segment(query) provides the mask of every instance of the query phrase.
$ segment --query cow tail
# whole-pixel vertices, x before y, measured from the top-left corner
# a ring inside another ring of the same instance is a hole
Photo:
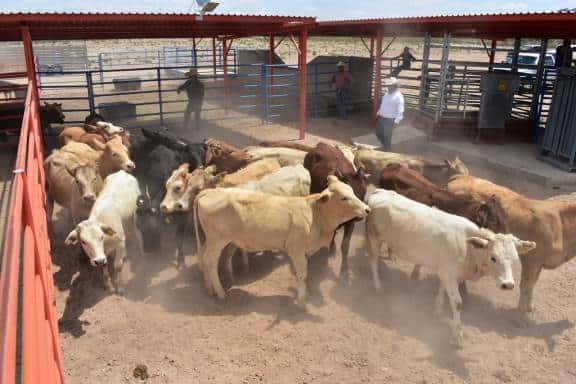
[[[195,197],[193,207],[193,215],[195,231],[196,247],[197,255],[199,258],[200,254],[201,244],[199,229],[200,230],[199,226],[198,209],[198,204],[199,198],[201,194],[199,194]]]

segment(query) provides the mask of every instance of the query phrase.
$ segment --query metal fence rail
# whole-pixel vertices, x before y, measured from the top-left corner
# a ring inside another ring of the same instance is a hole
[[[18,377],[22,383],[64,383],[64,378],[55,310],[55,299],[51,268],[50,246],[46,221],[42,139],[40,126],[37,93],[30,82],[26,102],[26,107],[21,130],[10,198],[8,218],[5,236],[0,274],[0,382],[4,384],[12,384],[17,382]],[[21,345],[21,354],[17,349],[17,344]],[[17,326],[20,319],[21,329]]]

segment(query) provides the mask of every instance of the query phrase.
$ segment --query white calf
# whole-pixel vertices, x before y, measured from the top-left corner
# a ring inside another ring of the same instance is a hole
[[[441,284],[436,300],[435,313],[440,314],[445,292],[448,296],[453,315],[451,326],[456,344],[460,346],[462,338],[460,316],[461,299],[458,289],[458,283],[465,280],[474,280],[487,275],[495,277],[502,289],[513,289],[515,284],[512,272],[512,261],[518,260],[518,253],[527,252],[535,247],[534,242],[520,240],[510,234],[496,234],[487,229],[480,228],[466,218],[446,213],[409,199],[393,191],[378,189],[368,197],[367,202],[372,210],[366,221],[366,233],[367,249],[372,270],[375,288],[381,290],[378,272],[378,258],[381,253],[390,254],[409,261],[417,265],[424,265],[437,273]]]
[[[122,269],[126,254],[126,238],[128,234],[134,236],[138,244],[140,254],[143,255],[141,234],[136,226],[136,218],[137,200],[141,193],[136,178],[125,171],[119,171],[106,177],[103,189],[93,205],[89,218],[81,222],[68,236],[65,242],[68,245],[75,245],[80,241],[82,248],[89,258],[93,266],[104,266],[107,262],[107,257],[111,257],[114,261],[113,265],[114,273],[112,281],[117,293],[121,293],[123,286]],[[109,265],[104,271],[106,284],[109,284],[108,271]]]

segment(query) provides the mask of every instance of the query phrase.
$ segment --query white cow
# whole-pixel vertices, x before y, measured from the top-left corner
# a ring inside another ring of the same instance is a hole
[[[255,252],[271,250],[285,252],[291,260],[297,280],[297,301],[301,306],[305,306],[305,300],[307,269],[307,256],[330,244],[335,230],[343,223],[356,218],[364,218],[370,211],[367,205],[356,197],[351,187],[341,182],[334,176],[328,176],[328,188],[321,193],[303,197],[291,197],[277,196],[234,188],[221,188],[205,190],[199,193],[194,202],[194,217],[197,243],[200,247],[199,258],[201,268],[204,274],[206,287],[209,292],[215,292],[220,299],[224,298],[225,294],[218,276],[218,262],[222,250],[231,243],[245,250]],[[205,243],[201,245],[199,233],[201,229],[205,235]]]
[[[123,289],[122,267],[126,257],[126,239],[128,235],[134,236],[139,248],[140,254],[143,255],[141,234],[136,225],[136,213],[138,196],[141,195],[137,179],[125,171],[119,171],[106,177],[103,189],[94,204],[87,220],[81,221],[65,240],[66,245],[75,245],[80,241],[82,248],[89,258],[92,266],[103,266],[107,264],[107,258],[110,257],[114,259],[113,266],[114,272],[112,280],[109,276],[108,266],[104,268],[105,282],[108,286],[111,279],[117,293],[121,293]]]
[[[534,242],[520,240],[511,234],[496,234],[487,229],[481,228],[465,218],[447,213],[409,199],[393,191],[378,189],[366,199],[371,211],[366,222],[366,239],[375,288],[378,292],[381,288],[378,270],[378,258],[381,254],[394,256],[411,262],[417,265],[424,265],[436,272],[440,280],[440,288],[436,298],[435,313],[440,314],[446,292],[454,316],[451,325],[455,343],[460,346],[462,339],[460,316],[461,299],[458,288],[458,283],[467,280],[475,280],[488,275],[495,277],[502,289],[513,289],[515,284],[512,272],[512,262],[518,259],[518,253],[525,253],[536,247]]]

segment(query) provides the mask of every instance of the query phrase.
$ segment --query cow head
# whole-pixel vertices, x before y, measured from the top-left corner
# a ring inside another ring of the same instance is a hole
[[[155,252],[159,250],[162,242],[162,235],[163,231],[162,224],[163,222],[158,211],[154,208],[153,208],[151,199],[145,195],[140,195],[137,200],[136,221],[137,226],[143,235],[142,237],[143,241],[143,247],[145,252]]]
[[[78,224],[74,230],[68,235],[64,243],[69,246],[78,244],[79,241],[85,253],[89,258],[91,265],[96,267],[105,265],[107,261],[104,244],[107,241],[116,238],[116,233],[110,226],[99,223],[93,220],[85,220]]]
[[[446,158],[445,163],[448,169],[449,178],[450,177],[457,175],[468,175],[470,174],[469,170],[465,164],[457,157],[452,161],[447,159]]]
[[[357,197],[351,186],[341,181],[335,175],[329,175],[327,178],[328,187],[320,194],[319,202],[326,208],[327,215],[324,216],[335,219],[338,223],[332,223],[337,226],[353,219],[364,219],[370,212],[370,208],[361,200]]]
[[[73,178],[79,190],[83,203],[87,206],[91,206],[95,201],[102,187],[103,182],[95,164],[82,164],[68,170],[68,171]]]
[[[470,258],[471,261],[478,277],[489,275],[495,277],[501,289],[508,290],[514,288],[515,284],[514,277],[512,271],[512,263],[518,259],[518,255],[528,252],[536,247],[536,243],[529,241],[520,240],[511,234],[496,234],[489,230],[485,229],[481,229],[478,236],[469,237],[467,240]]]
[[[366,173],[365,169],[361,164],[354,173],[343,173],[338,169],[335,170],[334,175],[343,182],[350,185],[357,197],[361,199],[364,199],[367,189],[367,181],[371,174]]]
[[[135,168],[134,162],[130,159],[129,152],[128,148],[122,143],[122,137],[116,136],[106,142],[106,143],[103,155],[103,158],[107,159],[113,166],[114,170],[123,170],[129,172],[133,171]]]
[[[478,208],[475,214],[477,220],[472,220],[481,227],[488,228],[496,233],[507,233],[506,217],[504,209],[497,198],[493,195],[488,199],[478,205]]]
[[[188,174],[188,164],[184,164],[175,170],[165,185],[167,192],[165,197],[160,206],[161,211],[165,213],[169,213],[187,211],[190,209],[190,204],[199,192],[207,188],[211,188],[215,186],[224,175],[216,175],[216,166],[211,166],[204,168],[198,168]]]
[[[109,122],[102,121],[98,121],[95,125],[98,131],[102,133],[103,133],[109,137],[113,137],[114,136],[119,135],[125,132],[125,128],[117,126]]]
[[[250,155],[246,152],[221,141],[213,139],[210,139],[205,142],[206,146],[206,151],[204,159],[204,165],[206,166],[215,165],[217,172],[233,172],[247,165],[251,160]]]

